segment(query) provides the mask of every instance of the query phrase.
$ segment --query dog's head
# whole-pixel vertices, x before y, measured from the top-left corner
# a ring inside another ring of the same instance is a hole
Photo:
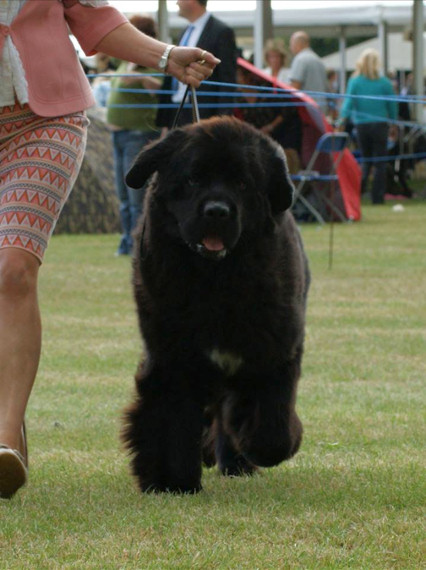
[[[190,248],[207,258],[219,260],[226,256],[236,245],[244,232],[259,232],[267,220],[271,220],[291,206],[294,188],[289,177],[285,156],[281,147],[249,125],[232,118],[215,118],[171,131],[165,138],[143,150],[127,175],[126,182],[131,187],[140,189],[155,171],[158,177],[151,188],[148,203],[152,200],[163,205],[170,220],[165,224],[166,230],[183,239]]]

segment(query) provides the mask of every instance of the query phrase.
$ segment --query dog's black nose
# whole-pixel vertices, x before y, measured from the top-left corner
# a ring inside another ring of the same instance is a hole
[[[208,218],[215,219],[226,219],[230,217],[231,211],[230,207],[224,202],[211,200],[206,202],[203,209],[203,215]]]

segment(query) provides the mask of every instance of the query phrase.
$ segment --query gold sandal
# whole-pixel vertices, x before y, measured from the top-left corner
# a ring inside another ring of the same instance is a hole
[[[27,482],[28,476],[28,460],[25,423],[22,428],[22,444],[24,454],[17,450],[11,449],[8,445],[0,444],[0,497],[5,499],[10,498]]]

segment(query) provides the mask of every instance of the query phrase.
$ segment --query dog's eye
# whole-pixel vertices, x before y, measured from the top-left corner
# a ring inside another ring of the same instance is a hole
[[[196,178],[190,177],[187,180],[187,182],[188,186],[193,187],[197,185],[197,183],[195,179]]]
[[[245,190],[247,187],[247,183],[243,181],[239,181],[238,186],[241,190]]]

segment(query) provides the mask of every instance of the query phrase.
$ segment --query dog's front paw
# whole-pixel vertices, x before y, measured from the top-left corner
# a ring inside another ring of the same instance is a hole
[[[195,494],[199,493],[202,489],[201,483],[195,485],[175,484],[168,484],[148,482],[139,479],[139,486],[142,492],[147,493],[159,493],[182,494]]]
[[[219,468],[222,474],[229,477],[237,477],[247,475],[252,475],[257,471],[257,467],[247,460],[241,455],[237,455],[231,459],[223,460],[219,461]]]

